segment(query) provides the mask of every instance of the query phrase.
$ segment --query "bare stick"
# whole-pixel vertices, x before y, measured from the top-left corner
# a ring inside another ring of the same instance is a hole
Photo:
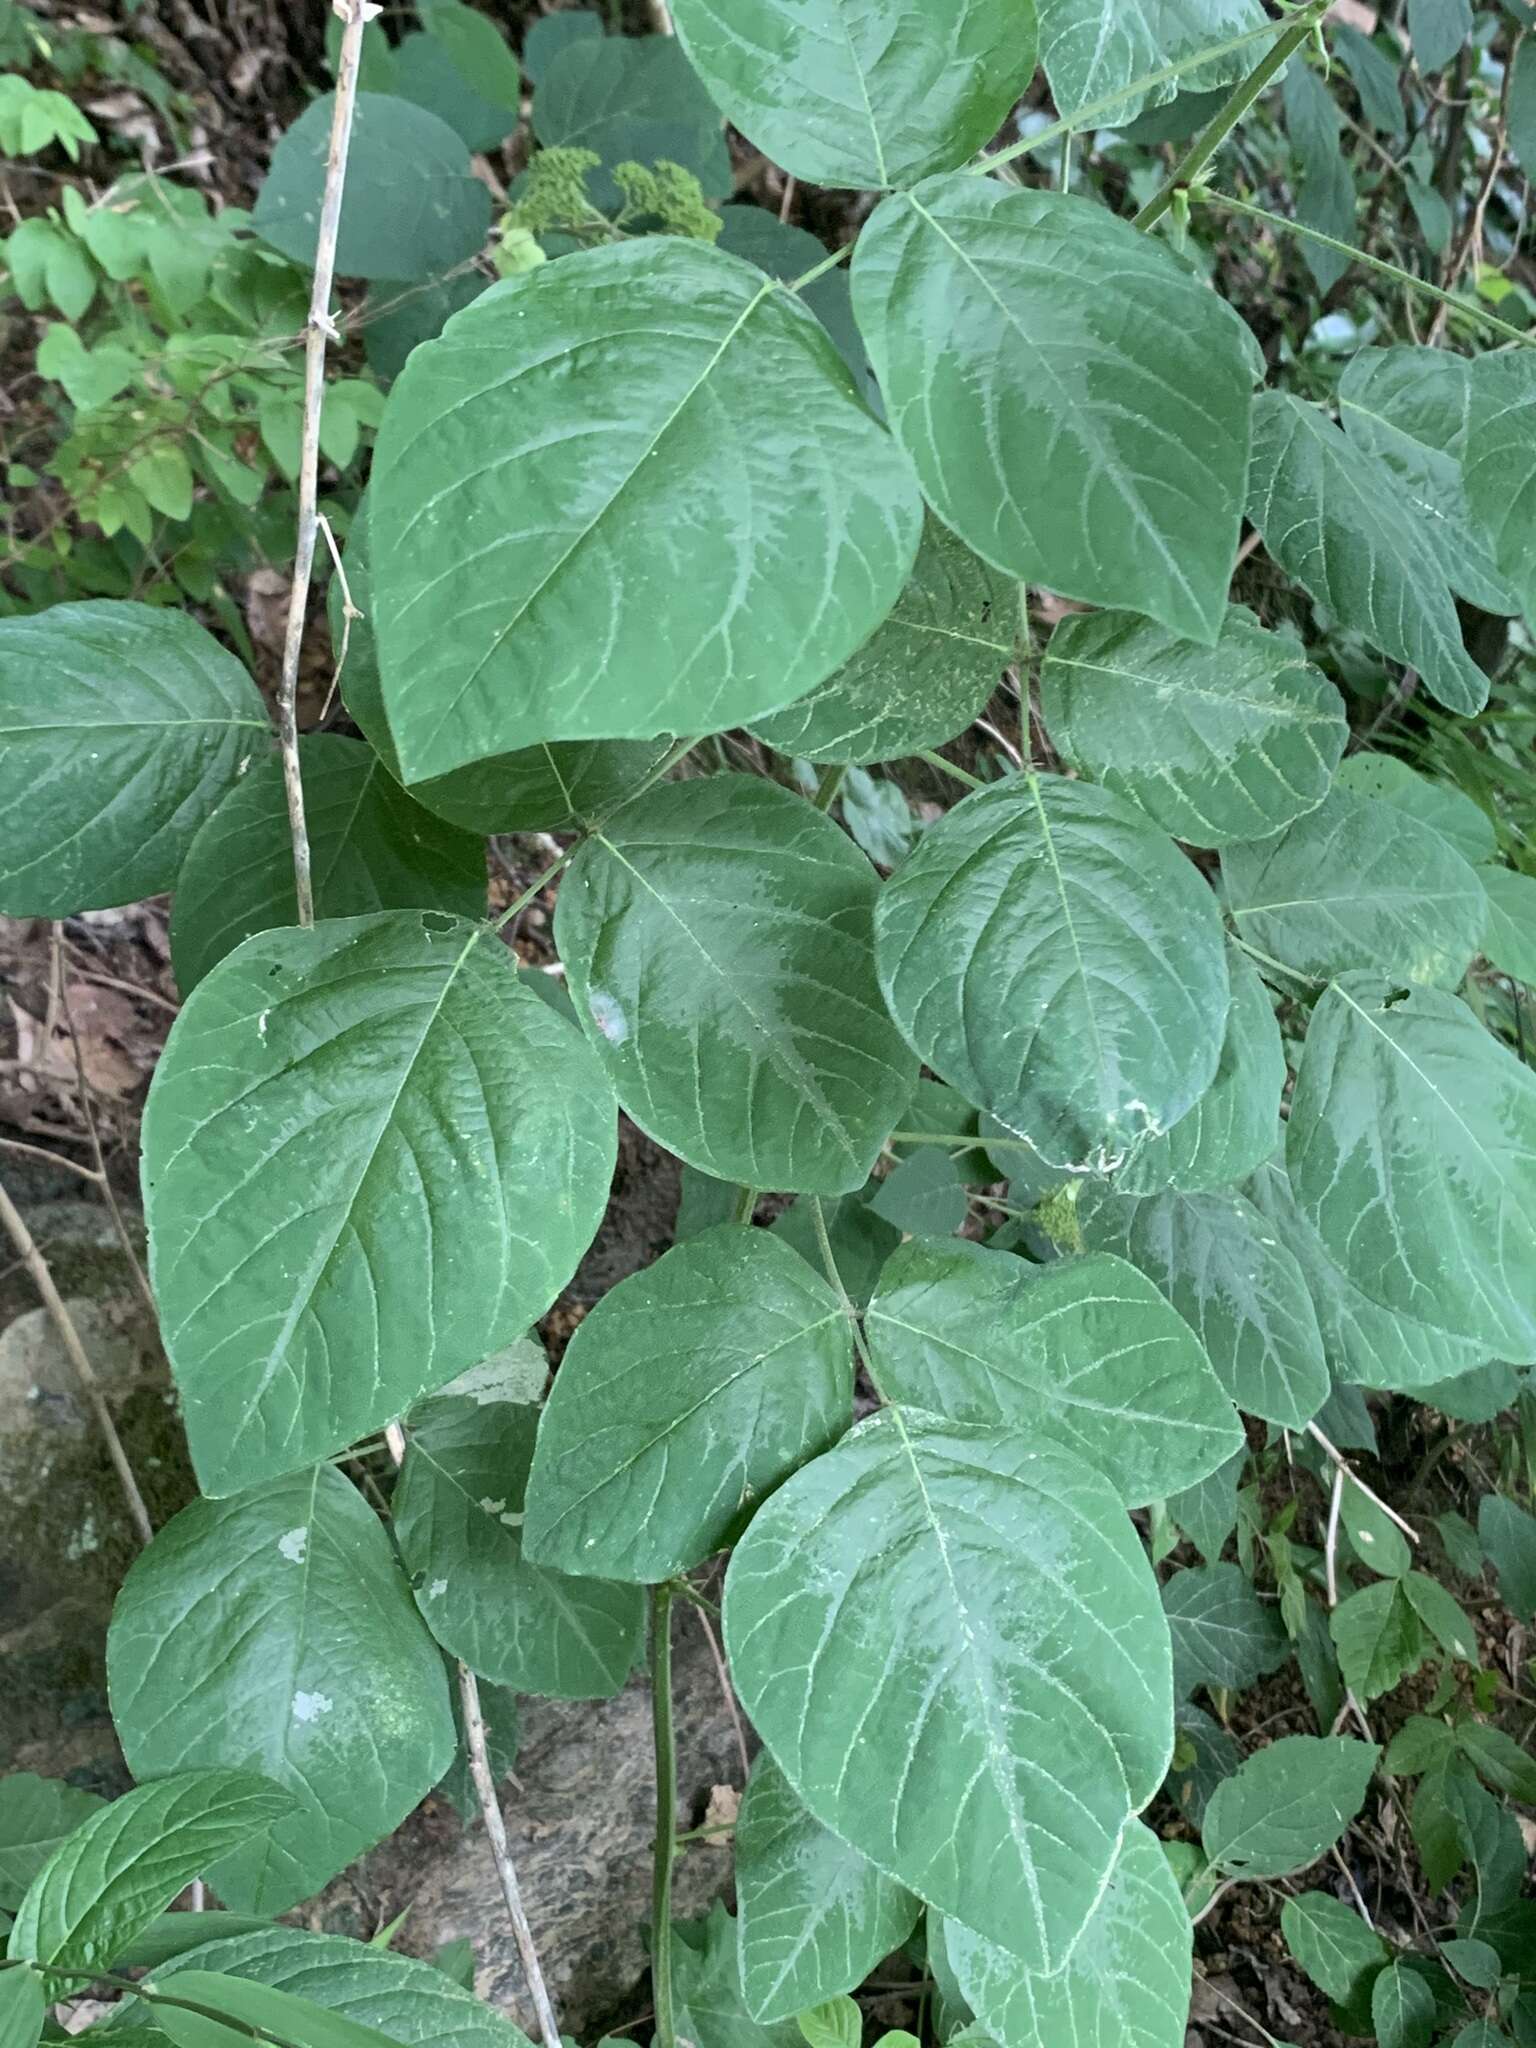
[[[1340,1450],[1330,1442],[1313,1421],[1307,1424],[1307,1432],[1319,1445],[1339,1470],[1364,1494],[1417,1546],[1420,1541],[1418,1533],[1409,1523],[1374,1492],[1349,1466]]]
[[[135,1528],[145,1546],[153,1540],[153,1527],[100,1384],[68,1309],[55,1284],[50,1269],[4,1185],[0,1181],[0,1219],[53,1320],[105,1440]]]
[[[327,340],[339,338],[329,310],[334,275],[338,232],[364,28],[381,10],[369,0],[333,0],[333,10],[344,25],[339,61],[305,343],[305,388],[298,487],[298,533],[279,691],[279,733],[294,863],[298,921],[304,927],[314,922],[310,855],[298,752],[297,705],[298,673],[317,534],[319,431],[324,392]]]
[[[458,1663],[458,1675],[463,1722],[470,1767],[509,1918],[536,2013],[544,2048],[561,2048],[560,2033],[522,1902],[517,1877],[510,1853],[496,1787],[489,1760],[486,1735],[476,1676],[463,1662]]]
[[[719,1681],[724,1701],[733,1724],[738,1752],[741,1761],[744,1784],[750,1773],[750,1758],[743,1724],[729,1674],[709,1615],[704,1608],[694,1604],[692,1609],[706,1636]]]
[[[329,521],[323,516],[317,516],[318,530],[325,540],[342,593],[343,613],[341,645],[337,652],[331,681],[321,715],[321,725],[328,718],[338,693],[340,680],[348,655],[352,623],[366,616],[355,606],[341,556]]]

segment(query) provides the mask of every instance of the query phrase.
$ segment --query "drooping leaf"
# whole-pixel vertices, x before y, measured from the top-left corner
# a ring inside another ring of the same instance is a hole
[[[1246,1878],[1279,1877],[1304,1868],[1328,1851],[1362,1807],[1380,1752],[1376,1745],[1340,1737],[1286,1736],[1255,1752],[1218,1791],[1208,1807],[1202,1834],[1207,1857],[1230,1873]]]
[[[97,601],[55,606],[41,613],[0,619],[0,802],[8,822],[0,865],[0,912],[8,916],[66,916],[135,901],[172,887],[194,833],[251,760],[264,750],[270,727],[260,699],[242,666],[185,612],[127,602]]]
[[[1468,862],[1477,866],[1496,858],[1496,829],[1486,810],[1453,784],[1425,777],[1395,756],[1362,752],[1354,754],[1340,766],[1338,785],[1360,795],[1375,798],[1399,808],[1435,830]]]
[[[1124,1257],[1153,1280],[1199,1336],[1219,1380],[1238,1408],[1287,1428],[1302,1429],[1327,1400],[1331,1383],[1316,1316],[1301,1268],[1251,1203],[1235,1192],[1185,1194],[1175,1191],[1137,1199],[1090,1187],[1078,1202],[1078,1217],[1086,1245]]]
[[[883,202],[860,235],[853,262],[854,305],[893,425],[936,512],[979,554],[1013,576],[1094,604],[1126,606],[1208,645],[1219,635],[1235,553],[1248,455],[1252,370],[1242,323],[1164,247],[1084,197],[1014,187],[964,174],[935,179]]]
[[[1277,1606],[1261,1602],[1248,1577],[1236,1564],[1216,1564],[1175,1571],[1163,1586],[1163,1602],[1172,1633],[1176,1692],[1184,1698],[1198,1686],[1241,1689],[1279,1668],[1289,1659],[1290,1649]]]
[[[1354,1909],[1329,1892],[1311,1891],[1286,1899],[1281,1912],[1281,1928],[1290,1953],[1312,1982],[1339,2005],[1351,2004],[1368,1985],[1372,1974],[1386,1962],[1389,1951],[1381,1936]]]
[[[248,1771],[205,1769],[182,1772],[139,1787],[107,1806],[97,1809],[57,1848],[29,1886],[9,1933],[8,1956],[77,1973],[104,1969],[207,1867],[233,1851],[252,1853],[253,1840],[295,1814],[296,1800],[283,1787]]]
[[[1112,125],[1121,129],[1146,108],[1166,105],[1180,92],[1208,91],[1241,77],[1252,67],[1251,46],[1215,55],[1208,63],[1180,69],[1175,77],[1153,77],[1261,25],[1264,17],[1255,0],[1130,0],[1109,10],[1094,0],[1039,0],[1041,57],[1057,105],[1065,116],[1089,112],[1099,101],[1113,96]],[[1144,78],[1152,81],[1138,92],[1125,90]]]
[[[1357,197],[1354,176],[1343,144],[1341,112],[1321,75],[1308,64],[1305,53],[1298,52],[1287,68],[1283,83],[1283,103],[1286,129],[1296,163],[1296,211],[1299,221],[1339,241],[1348,242],[1356,226]],[[1350,266],[1348,256],[1310,240],[1302,242],[1302,254],[1320,292],[1328,292]]]
[[[1129,1506],[1139,1506],[1197,1482],[1218,1467],[1243,1441],[1236,1415],[1192,1332],[1150,1281],[1122,1261],[1098,1254],[1034,1268],[1012,1255],[969,1244],[914,1241],[903,1246],[889,1261],[866,1316],[866,1335],[875,1374],[886,1397],[957,1421],[980,1423],[1059,1443],[1102,1471]]]
[[[520,1719],[517,1695],[508,1688],[482,1682],[477,1686],[486,1738],[487,1758],[494,1783],[500,1785],[515,1765],[520,1735]],[[451,1802],[467,1827],[481,1813],[469,1757],[463,1722],[462,1702],[457,1683],[450,1682],[458,1747],[453,1763],[434,1791]]]
[[[577,1010],[631,1117],[670,1151],[717,1178],[761,1187],[836,1194],[862,1187],[913,1088],[915,1064],[885,1012],[873,969],[871,923],[877,884],[867,861],[833,823],[796,795],[762,779],[719,776],[657,787],[617,816],[577,854],[559,891],[555,934]]]
[[[1395,805],[1335,787],[1319,807],[1275,837],[1225,850],[1222,870],[1227,900],[1239,937],[1299,974],[1322,980],[1363,967],[1432,984],[1456,985],[1480,947],[1487,901],[1473,869],[1438,832]]]
[[[767,156],[797,177],[821,185],[862,187],[904,184],[964,162],[994,136],[1035,70],[1036,26],[1032,0],[956,0],[896,17],[868,0],[680,0],[672,9],[679,38],[712,95],[731,121]]]
[[[819,763],[867,763],[896,759],[938,746],[966,729],[986,705],[1015,649],[1018,587],[994,571],[930,514],[913,573],[889,617],[847,663],[811,694],[752,727],[757,737],[781,753]]]
[[[468,148],[445,120],[406,99],[364,91],[357,94],[336,250],[336,270],[342,276],[415,282],[449,271],[481,250],[490,226],[491,200],[488,188],[472,175]],[[314,261],[335,95],[327,94],[313,101],[279,140],[252,216],[252,226],[262,239],[295,262],[307,266]]]
[[[1316,1007],[1301,1058],[1287,1131],[1287,1171],[1299,1204],[1331,1257],[1369,1300],[1517,1360],[1536,1358],[1536,1076],[1491,1037],[1459,999],[1436,990],[1395,988],[1368,975],[1349,975],[1332,985]]]
[[[16,1770],[0,1777],[0,1909],[13,1913],[35,1877],[65,1838],[104,1804],[101,1796],[63,1781]]]
[[[353,1487],[330,1466],[320,1465],[227,1501],[196,1500],[164,1527],[131,1569],[116,1603],[108,1640],[108,1667],[115,1724],[131,1769],[144,1778],[196,1766],[257,1769],[296,1796],[297,1812],[205,1872],[221,1898],[235,1910],[276,1915],[312,1893],[395,1826],[442,1776],[454,1755],[454,1730],[443,1663],[418,1615],[383,1528]]]
[[[478,838],[449,825],[418,805],[394,782],[371,749],[339,737],[319,733],[300,740],[300,754],[316,913],[323,918],[341,918],[383,910],[436,909],[470,917],[484,911],[486,890],[484,847]],[[185,996],[233,948],[255,932],[297,923],[292,846],[281,764],[272,758],[255,764],[201,828],[186,856],[173,905],[171,943],[177,983]]]
[[[1480,531],[1491,543],[1497,569],[1528,619],[1536,617],[1536,412],[1536,370],[1523,349],[1509,354],[1492,353],[1475,359],[1470,366],[1471,410],[1466,437],[1464,468],[1467,497]]]
[[[1536,1618],[1536,1519],[1505,1496],[1489,1493],[1479,1502],[1478,1535],[1484,1550],[1498,1574],[1501,1598],[1522,1622]]]
[[[1250,613],[1232,607],[1213,648],[1180,638],[1135,613],[1102,612],[1065,618],[1051,637],[1041,677],[1042,715],[1064,760],[1137,805],[1174,837],[1204,848],[1268,836],[1322,802],[1348,733],[1343,704],[1333,685],[1307,663],[1295,643],[1260,628]]]
[[[553,739],[634,738],[717,729],[765,715],[817,686],[859,647],[896,601],[918,548],[921,508],[906,463],[854,394],[846,369],[815,316],[752,267],[692,240],[646,237],[565,258],[487,292],[412,356],[395,385],[375,453],[369,527],[384,698],[405,778],[417,782],[474,759]],[[597,353],[612,403],[599,423],[581,366]]]
[[[1486,702],[1489,680],[1465,652],[1445,565],[1403,502],[1401,483],[1379,458],[1350,439],[1316,407],[1286,393],[1268,392],[1254,402],[1249,514],[1277,563],[1320,604],[1382,652],[1417,669],[1433,697],[1454,711],[1470,715]]]
[[[1061,1967],[1095,1908],[1127,1818],[1161,1782],[1171,1750],[1172,1695],[1167,1631],[1144,1552],[1110,1486],[1076,1456],[1024,1436],[888,1409],[790,1479],[762,1508],[731,1559],[724,1623],[731,1668],[744,1705],[790,1783],[812,1813],[892,1876],[1036,1967]]]
[[[1485,957],[1499,970],[1529,986],[1536,983],[1536,878],[1501,867],[1489,867],[1478,870],[1488,901],[1488,912],[1482,945]]]
[[[924,1061],[1062,1171],[1108,1171],[1183,1116],[1216,1075],[1230,990],[1219,918],[1211,891],[1166,837],[1119,797],[1060,777],[1023,775],[968,797],[932,828],[881,892],[876,912],[876,960],[891,1013]]]
[[[608,1698],[621,1687],[634,1660],[644,1617],[639,1591],[592,1576],[576,1579],[528,1559],[524,1550],[525,1499],[539,1410],[519,1403],[453,1395],[431,1398],[410,1413],[407,1454],[393,1501],[393,1527],[424,1619],[439,1643],[486,1679],[521,1692],[561,1698]]]
[[[1471,31],[1473,20],[1471,0],[1408,0],[1407,19],[1414,57],[1421,71],[1427,75],[1443,70],[1456,54]]]
[[[762,2023],[786,2019],[823,2000],[858,1987],[875,1966],[910,1936],[920,1909],[918,1899],[815,1820],[798,1799],[766,1749],[756,1757],[741,1806],[734,1844],[742,1991],[749,2012]]]
[[[1192,1931],[1189,1912],[1159,1840],[1149,1829],[1133,1819],[1128,1826],[1106,1889],[1064,1971],[1048,1978],[1023,1968],[1016,1957],[949,1917],[942,1924],[942,1943],[959,1985],[989,2037],[999,2043],[1113,2042],[1117,2048],[1183,2048],[1190,2007]]]
[[[1344,1598],[1330,1615],[1330,1626],[1345,1684],[1361,1699],[1370,1700],[1392,1689],[1422,1662],[1428,1643],[1415,1611],[1397,1580],[1380,1580]]]

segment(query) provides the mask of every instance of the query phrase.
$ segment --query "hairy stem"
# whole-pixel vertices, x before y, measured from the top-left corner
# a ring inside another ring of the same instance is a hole
[[[664,1583],[651,1588],[652,1610],[651,1668],[656,1791],[656,1824],[653,1874],[652,1973],[655,2019],[654,2048],[677,2048],[672,1981],[671,1924],[672,1877],[676,1850],[676,1761],[672,1713],[671,1674],[671,1620],[672,1586]]]

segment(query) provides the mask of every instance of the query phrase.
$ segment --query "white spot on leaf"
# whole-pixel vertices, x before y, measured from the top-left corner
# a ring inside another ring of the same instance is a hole
[[[300,1525],[284,1534],[279,1540],[278,1546],[281,1553],[288,1560],[296,1564],[304,1564],[307,1552],[308,1530],[306,1525]]]
[[[302,1724],[309,1724],[333,1709],[333,1699],[322,1693],[312,1693],[296,1691],[293,1702],[293,1719]]]

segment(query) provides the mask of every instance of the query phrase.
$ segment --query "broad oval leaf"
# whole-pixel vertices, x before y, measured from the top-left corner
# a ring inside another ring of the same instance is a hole
[[[1482,949],[1491,964],[1512,978],[1529,986],[1536,985],[1536,878],[1501,867],[1489,867],[1478,870],[1488,901],[1488,915]]]
[[[889,617],[859,651],[818,689],[753,727],[756,736],[779,752],[818,763],[861,764],[899,759],[940,745],[969,727],[996,689],[1002,669],[1013,659],[1021,598],[1018,586],[995,572],[930,513],[913,573]]]
[[[911,1935],[921,1906],[916,1897],[818,1822],[799,1801],[770,1754],[763,1749],[754,1760],[735,1833],[735,1868],[742,1991],[749,2011],[759,2023],[785,2019],[837,1995],[856,1989],[873,1968]]]
[[[876,909],[876,959],[890,1011],[924,1061],[1061,1171],[1108,1172],[1185,1114],[1216,1076],[1230,991],[1220,920],[1213,894],[1168,838],[1124,800],[1085,784],[1031,773],[970,795],[928,832],[882,890]]]
[[[1379,2048],[1428,2048],[1437,2031],[1438,2009],[1435,1994],[1428,1982],[1404,1962],[1395,1960],[1373,1980],[1370,2004],[1372,2023]]]
[[[1201,647],[1133,613],[1111,612],[1066,617],[1051,637],[1041,676],[1042,713],[1065,761],[1135,804],[1173,836],[1195,846],[1214,847],[1274,833],[1323,801],[1348,734],[1342,699],[1332,684],[1307,663],[1296,643],[1261,629],[1247,612],[1229,609],[1215,647]]]
[[[1389,1956],[1385,1941],[1357,1910],[1329,1892],[1308,1891],[1285,1901],[1281,1910],[1281,1928],[1290,1953],[1315,1985],[1340,2004],[1349,2004]]]
[[[675,35],[576,35],[569,32],[551,55],[547,42],[536,58],[540,71],[532,109],[534,129],[541,144],[587,148],[602,160],[588,187],[600,210],[612,214],[624,201],[608,167],[630,160],[649,165],[662,158],[697,176],[706,198],[726,198],[732,192],[732,168],[720,113]]]
[[[1008,2048],[1026,2048],[1026,2044],[1099,2043],[1116,2048],[1183,2048],[1190,2007],[1193,1932],[1189,1912],[1158,1837],[1134,1820],[1128,1826],[1104,1894],[1063,1972],[1049,1977],[1021,1968],[1015,1956],[949,1917],[943,1921],[941,1941],[959,1987],[989,2037]]]
[[[1171,1755],[1172,1699],[1168,1635],[1145,1554],[1109,1484],[1071,1453],[1006,1432],[891,1408],[853,1431],[838,1447],[801,1470],[762,1508],[731,1558],[723,1613],[731,1669],[744,1706],[793,1788],[816,1817],[929,1903],[997,1941],[1034,1968],[1060,1969],[1098,1903],[1128,1816],[1152,1796]]]
[[[1316,1316],[1300,1267],[1249,1202],[1235,1192],[1189,1194],[1173,1191],[1136,1199],[1089,1186],[1077,1205],[1085,1244],[1125,1257],[1155,1282],[1199,1336],[1220,1382],[1238,1408],[1289,1429],[1302,1429],[1329,1398],[1330,1378]]]
[[[866,1333],[874,1371],[885,1396],[957,1421],[982,1423],[1059,1443],[1102,1471],[1129,1506],[1139,1506],[1192,1486],[1218,1468],[1244,1441],[1237,1416],[1193,1333],[1149,1279],[1119,1259],[1098,1254],[1034,1268],[1015,1256],[966,1243],[913,1240],[892,1255],[866,1314]]]
[[[1206,92],[1243,76],[1253,67],[1254,44],[1224,51],[1217,48],[1264,25],[1264,13],[1257,0],[1119,0],[1110,8],[1101,0],[1039,0],[1041,55],[1055,102],[1064,116],[1090,118],[1096,109],[1112,117],[1113,126],[1122,130],[1145,109],[1167,105],[1179,92]],[[1202,65],[1189,61],[1212,47],[1218,52]]]
[[[672,11],[679,38],[716,102],[754,144],[795,177],[825,186],[896,186],[963,162],[994,137],[1034,72],[1036,21],[1032,0],[931,0],[922,8],[894,12],[880,0],[678,0]]]
[[[105,1804],[100,1795],[60,1780],[17,1771],[0,1776],[0,1909],[13,1913],[36,1875],[68,1835]]]
[[[360,91],[356,98],[336,249],[336,270],[342,276],[415,282],[447,272],[480,251],[490,227],[491,193],[472,173],[468,149],[451,127],[424,107],[390,95]],[[300,265],[314,263],[335,95],[327,94],[313,101],[280,138],[250,222],[261,238]]]
[[[308,1896],[395,1827],[445,1773],[455,1753],[455,1733],[442,1657],[422,1624],[378,1517],[335,1469],[324,1464],[227,1501],[197,1500],[171,1520],[131,1568],[115,1606],[107,1644],[113,1718],[131,1769],[145,1777],[197,1766],[255,1768],[295,1795],[297,1811],[205,1872],[221,1898],[236,1911],[277,1915]]]
[[[838,1297],[789,1245],[769,1232],[728,1224],[706,1231],[615,1286],[592,1310],[571,1339],[539,1423],[524,1535],[529,1555],[566,1572],[652,1584],[689,1569],[731,1541],[755,1503],[809,1458],[828,1447],[852,1422],[852,1353],[849,1327]]]
[[[1414,57],[1425,76],[1445,68],[1473,28],[1472,0],[1408,0],[1407,19]]]
[[[1013,576],[1094,604],[1127,606],[1206,644],[1218,637],[1236,550],[1248,461],[1252,371],[1240,321],[1164,247],[1088,199],[956,174],[884,200],[859,237],[853,261],[854,304],[895,434],[909,453],[933,509],[979,554]]]
[[[1173,1572],[1163,1587],[1163,1602],[1172,1635],[1176,1694],[1183,1699],[1199,1685],[1241,1690],[1286,1663],[1292,1652],[1277,1608],[1261,1601],[1244,1571],[1236,1564],[1217,1563]]]
[[[517,95],[509,102],[484,95],[454,58],[453,53],[435,33],[409,33],[394,48],[394,89],[398,95],[429,111],[454,132],[470,151],[489,151],[503,141],[518,124]],[[489,28],[499,44],[500,36],[485,17],[471,14],[471,18]]]
[[[1492,546],[1497,569],[1528,619],[1536,618],[1536,405],[1536,368],[1523,348],[1511,354],[1491,354],[1475,359],[1469,370],[1472,398],[1464,461],[1466,488],[1474,519]]]
[[[1369,1300],[1520,1363],[1536,1359],[1536,1075],[1489,1035],[1463,1002],[1438,990],[1395,988],[1368,975],[1349,975],[1330,987],[1316,1006],[1303,1050],[1287,1130],[1286,1161],[1291,1187],[1328,1254]]]
[[[404,776],[415,783],[475,759],[554,739],[634,738],[721,729],[774,710],[811,690],[862,644],[898,598],[921,537],[921,505],[905,461],[853,391],[848,372],[815,316],[751,266],[690,240],[646,237],[567,258],[489,290],[413,354],[393,389],[375,453],[369,526],[384,697]]]
[[[299,745],[316,912],[323,918],[339,918],[381,910],[436,909],[472,917],[486,908],[485,852],[480,839],[449,825],[418,804],[392,779],[372,749],[340,737],[322,734],[302,737]],[[273,757],[252,767],[198,832],[181,871],[172,911],[171,948],[177,983],[185,996],[233,947],[256,932],[297,923],[292,846],[281,763]]]
[[[395,1418],[411,1400],[506,1345],[550,1305],[593,1237],[605,1204],[616,1146],[613,1094],[578,1033],[518,981],[512,956],[484,929],[438,914],[387,913],[256,935],[223,960],[196,989],[175,1024],[149,1094],[143,1140],[151,1271],[201,1487],[217,1495],[305,1465]]]
[[[1281,1877],[1305,1867],[1327,1852],[1360,1810],[1381,1752],[1376,1745],[1344,1737],[1286,1736],[1255,1752],[1219,1787],[1209,1803],[1201,1832],[1207,1859],[1233,1875],[1246,1878]]]
[[[172,887],[195,832],[271,736],[264,707],[243,667],[184,612],[128,602],[91,600],[0,620],[0,804],[8,821],[0,866],[0,915],[61,917],[136,901]]]
[[[92,1814],[62,1843],[32,1882],[10,1929],[8,1955],[78,1973],[107,1968],[191,1882],[216,1861],[295,1813],[296,1799],[279,1785],[245,1770],[202,1769],[186,1771],[141,1786]]]
[[[1487,914],[1485,893],[1473,869],[1439,832],[1395,805],[1336,787],[1315,810],[1275,837],[1225,850],[1222,869],[1226,898],[1239,937],[1285,967],[1321,981],[1357,968],[1450,986],[1458,983],[1478,951]]]
[[[1435,699],[1463,715],[1478,711],[1487,700],[1488,679],[1465,651],[1445,564],[1404,503],[1401,482],[1375,455],[1344,434],[1320,409],[1288,393],[1266,392],[1254,403],[1249,515],[1276,562],[1320,604],[1379,651],[1417,669]]]
[[[630,1116],[655,1139],[703,1173],[759,1187],[836,1194],[861,1189],[913,1090],[916,1066],[887,1015],[873,971],[871,925],[877,882],[866,859],[833,823],[795,794],[758,778],[719,776],[656,787],[586,843],[571,865],[557,899],[556,938],[577,1010]]]
[[[1451,783],[1435,780],[1416,771],[1396,756],[1359,751],[1342,764],[1337,784],[1359,795],[1373,797],[1401,809],[1438,833],[1467,861],[1475,865],[1495,859],[1498,837],[1492,817],[1471,797]]]
[[[538,1420],[537,1408],[507,1401],[448,1395],[424,1402],[410,1417],[407,1454],[394,1497],[392,1525],[423,1616],[437,1641],[483,1677],[521,1692],[561,1698],[606,1698],[619,1691],[634,1661],[645,1610],[639,1590],[591,1576],[577,1579],[535,1563],[524,1554],[525,1497]]]

